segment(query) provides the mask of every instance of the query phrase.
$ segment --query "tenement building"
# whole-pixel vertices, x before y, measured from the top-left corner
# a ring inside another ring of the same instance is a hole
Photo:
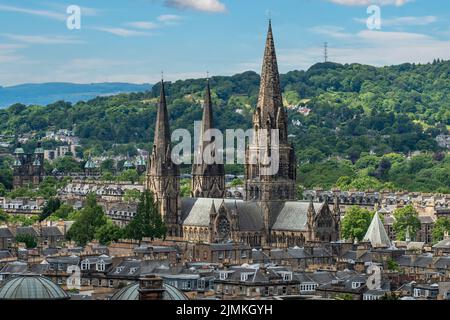
[[[35,188],[43,181],[45,173],[44,168],[44,151],[39,142],[38,145],[34,152],[35,153],[27,154],[25,153],[23,148],[19,145],[14,151],[13,174],[13,188],[25,187],[29,186]]]
[[[192,198],[180,198],[180,180],[179,167],[171,160],[170,130],[164,84],[162,80],[155,130],[154,142],[147,172],[145,187],[154,193],[160,212],[168,227],[168,237],[194,242],[219,243],[230,241],[243,242],[253,246],[272,246],[283,247],[301,245],[308,241],[336,241],[339,237],[339,227],[340,213],[339,204],[326,200],[322,202],[304,201],[296,201],[295,185],[297,164],[293,146],[289,143],[287,134],[288,120],[282,97],[279,73],[271,24],[269,24],[261,77],[260,91],[257,105],[253,118],[253,127],[255,134],[246,149],[245,184],[245,199],[225,199],[224,180],[224,169],[222,165],[202,163],[202,158],[193,166],[192,185]],[[279,170],[273,174],[269,172],[265,162],[259,160],[261,154],[270,156],[272,148],[271,139],[260,139],[259,131],[267,132],[278,131],[279,137],[277,147],[279,154]],[[206,131],[214,127],[211,94],[208,82],[206,89],[203,114],[202,139]],[[206,146],[215,143],[212,138],[207,144],[200,142],[198,152],[203,154]]]

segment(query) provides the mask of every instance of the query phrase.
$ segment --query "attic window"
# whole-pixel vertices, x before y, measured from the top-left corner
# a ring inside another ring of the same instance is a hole
[[[246,273],[241,273],[241,281],[247,281],[248,279],[248,274]]]
[[[135,267],[131,267],[133,268],[130,268],[129,274],[134,274],[137,270],[137,268]]]
[[[226,280],[228,275],[226,272],[220,272],[220,280]]]
[[[105,262],[102,260],[100,260],[96,265],[96,270],[99,271],[105,271]]]
[[[361,283],[359,282],[352,282],[352,289],[356,289],[360,287],[361,285]]]
[[[86,260],[83,260],[81,264],[81,269],[84,270],[89,270],[90,268],[90,262],[87,258]]]
[[[115,273],[119,273],[123,271],[124,267],[125,266],[120,266],[116,268]]]

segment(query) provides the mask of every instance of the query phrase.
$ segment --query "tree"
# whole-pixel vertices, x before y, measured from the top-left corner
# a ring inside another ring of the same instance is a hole
[[[137,201],[140,197],[140,191],[135,189],[127,189],[126,191],[125,189],[124,197],[123,197],[125,201],[132,202]]]
[[[121,173],[118,177],[119,180],[122,181],[129,181],[133,183],[138,181],[139,179],[139,175],[137,171],[138,170],[132,169],[128,170],[126,170],[122,172]]]
[[[0,210],[0,223],[2,222],[6,223],[7,221],[8,223],[9,217],[1,208]]]
[[[57,219],[61,219],[64,220],[68,219],[69,216],[74,210],[72,206],[68,204],[62,204],[51,216]]]
[[[17,234],[15,238],[16,243],[23,243],[25,244],[27,248],[33,248],[37,247],[37,241],[35,237],[29,234]]]
[[[43,221],[44,220],[51,215],[60,208],[61,204],[61,202],[59,198],[53,198],[53,197],[49,199],[42,210],[41,214],[39,216],[39,221]]]
[[[444,234],[447,233],[445,232],[450,233],[450,218],[446,217],[441,217],[436,220],[436,221],[434,225],[432,233],[433,237],[433,242],[436,243],[444,239]]]
[[[110,219],[108,219],[106,224],[105,224],[97,229],[95,233],[95,237],[101,244],[106,245],[110,244],[113,241],[117,241],[122,237],[123,233],[121,228],[113,223]]]
[[[96,231],[107,223],[107,218],[103,211],[102,207],[97,204],[96,195],[92,193],[87,195],[86,202],[86,206],[81,210],[79,218],[75,221],[71,227],[68,232],[68,238],[77,242],[78,244],[83,246],[94,239]]]
[[[180,185],[180,196],[183,197],[190,197],[191,195],[191,191],[192,191],[191,187],[191,183],[190,179],[182,179]]]
[[[370,225],[373,215],[369,210],[357,206],[353,206],[347,210],[342,220],[341,227],[342,236],[344,239],[348,239],[361,241],[365,235]]]
[[[151,238],[152,240],[156,238],[165,238],[167,229],[160,215],[152,193],[148,189],[141,194],[140,201],[137,208],[137,213],[131,221],[125,228],[124,234],[128,238],[141,241],[145,237]]]
[[[245,183],[241,180],[243,179],[236,178],[232,180],[230,184],[230,186],[235,187],[241,186]]]
[[[406,236],[406,232],[408,228],[412,239],[414,239],[417,232],[420,229],[421,225],[420,221],[418,217],[418,213],[412,205],[407,205],[407,206],[395,210],[393,214],[395,219],[393,226],[393,228],[396,234],[397,240],[405,241]]]

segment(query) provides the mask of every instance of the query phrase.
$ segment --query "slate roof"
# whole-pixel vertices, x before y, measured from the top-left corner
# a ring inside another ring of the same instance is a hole
[[[0,253],[0,259],[11,258],[12,258],[12,254],[7,250],[1,250]]]
[[[245,202],[242,200],[227,199],[223,200],[221,199],[199,198],[183,198],[182,201],[181,212],[184,225],[195,226],[209,226],[210,218],[210,212],[213,202],[216,210],[218,212],[223,201],[225,201],[225,205],[228,211],[234,210],[236,205],[239,218],[239,230],[253,230],[260,231],[263,227],[263,223],[261,209],[257,202]]]
[[[376,212],[366,233],[362,241],[369,241],[373,247],[390,247],[391,245],[390,240],[388,235],[379,216],[379,212]]]
[[[38,233],[33,227],[29,226],[27,227],[18,227],[16,230],[16,235],[19,234],[28,234],[35,237],[39,237],[39,235]]]
[[[283,207],[280,212],[276,221],[272,228],[274,230],[304,231],[308,230],[307,229],[307,214],[309,206],[309,202],[300,202],[285,202]]]
[[[59,228],[55,226],[45,226],[43,227],[41,232],[43,237],[52,237],[63,236],[63,235]]]
[[[3,274],[21,274],[27,271],[28,269],[27,264],[23,262],[18,261],[14,261],[5,265],[1,270],[0,273]]]
[[[0,227],[0,238],[13,238],[14,236],[9,228],[4,227]]]
[[[450,249],[450,238],[446,239],[445,239],[437,243],[433,246],[433,249]]]

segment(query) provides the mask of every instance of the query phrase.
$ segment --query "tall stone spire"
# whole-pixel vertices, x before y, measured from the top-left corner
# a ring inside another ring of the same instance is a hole
[[[289,144],[287,132],[288,124],[288,117],[283,105],[281,87],[271,21],[269,23],[267,37],[264,52],[258,101],[253,117],[254,136],[246,151],[246,157],[247,161],[245,169],[245,200],[284,201],[296,199],[295,183],[296,179],[296,158],[293,146]],[[278,163],[278,167],[271,171],[267,170],[266,155],[271,158],[271,163]],[[276,132],[272,129],[277,129],[279,136],[278,144],[271,139]],[[278,155],[278,160],[272,157]],[[263,139],[265,134],[268,139]],[[273,221],[272,218],[266,221]]]
[[[260,128],[269,129],[273,129],[278,128],[284,131],[279,135],[284,141],[280,140],[280,142],[287,142],[287,135],[283,134],[287,129],[286,121],[287,121],[283,104],[277,60],[271,22],[270,20],[268,30],[261,74],[261,81],[257,107],[257,114],[260,118]]]
[[[173,162],[171,156],[171,140],[169,122],[165,92],[164,82],[162,79],[161,84],[160,96],[155,127],[154,142],[147,171],[146,188],[153,193],[158,206],[159,211],[167,227],[169,237],[177,237],[181,236],[181,229],[180,224],[181,220],[180,213],[181,204],[180,197],[180,178],[178,165]]]
[[[214,121],[210,85],[209,80],[208,79],[205,92],[202,123],[199,143],[195,161],[192,167],[192,179],[191,183],[192,195],[194,197],[217,198],[221,198],[224,196],[225,190],[224,167],[223,162],[219,163],[205,163],[204,154],[206,150],[213,150],[215,149],[207,146],[215,142],[205,138],[205,133],[209,130],[214,128]]]

